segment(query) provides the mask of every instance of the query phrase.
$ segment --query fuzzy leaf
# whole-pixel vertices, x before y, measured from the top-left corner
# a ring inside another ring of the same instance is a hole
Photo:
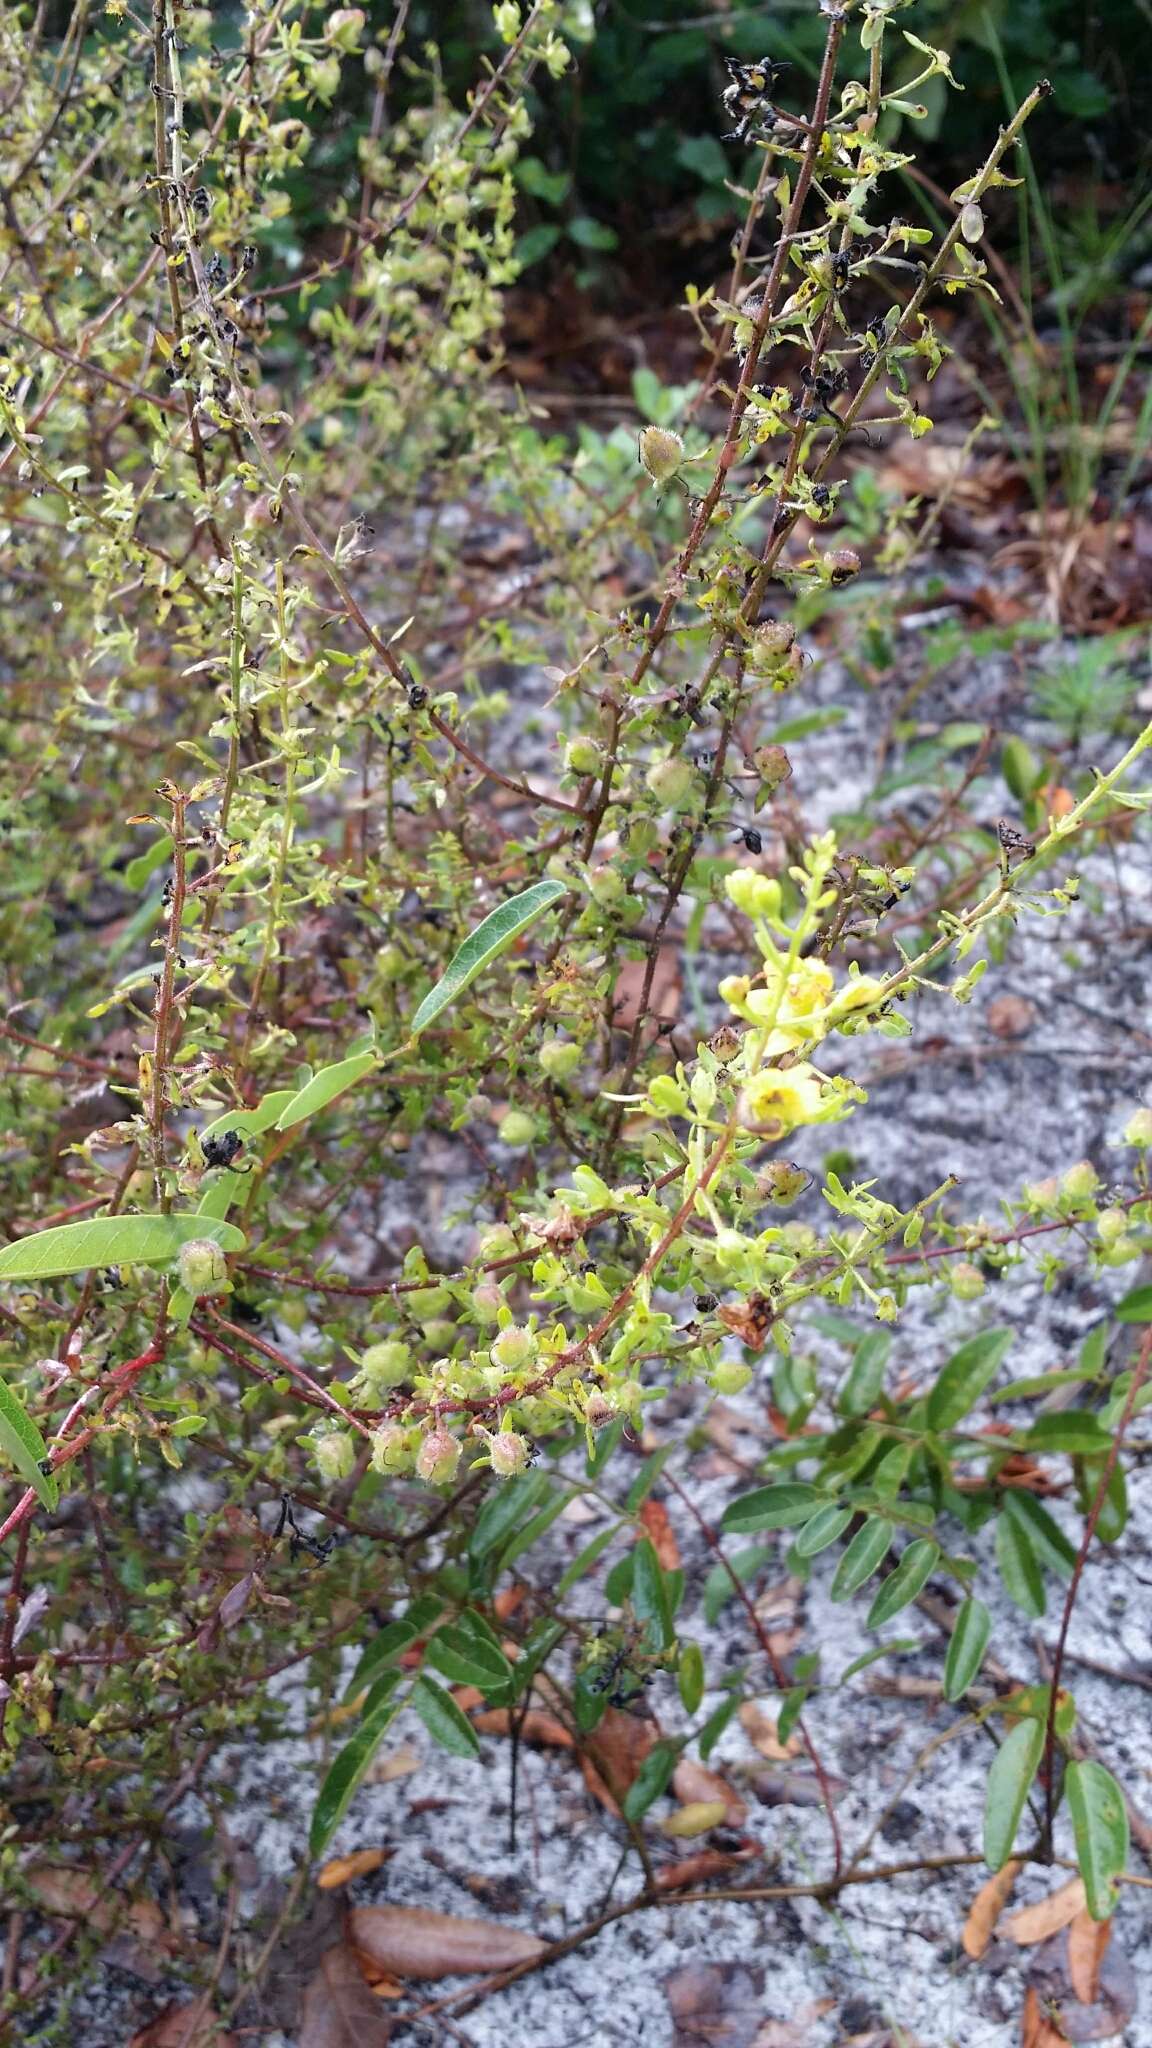
[[[421,1002],[412,1020],[412,1034],[421,1033],[457,998],[486,967],[503,953],[546,911],[567,893],[565,885],[556,880],[547,880],[534,885],[496,908],[465,939],[443,975]]]
[[[227,1252],[242,1250],[246,1241],[242,1232],[226,1222],[196,1214],[173,1215],[128,1215],[59,1226],[27,1237],[0,1249],[0,1280],[39,1280],[112,1265],[131,1264],[165,1264],[174,1260],[182,1244],[197,1239],[211,1239]]]

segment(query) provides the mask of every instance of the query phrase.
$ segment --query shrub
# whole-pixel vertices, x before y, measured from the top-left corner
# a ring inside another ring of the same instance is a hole
[[[944,1689],[963,1697],[988,1643],[975,1566],[941,1538],[994,1520],[1000,1575],[1025,1614],[1037,1613],[1048,1568],[1077,1578],[1090,1537],[1124,1527],[1122,1445],[1150,1360],[1108,1381],[1100,1353],[1075,1373],[1086,1407],[975,1438],[967,1419],[1004,1360],[1005,1332],[980,1323],[931,1386],[888,1385],[886,1334],[916,1286],[973,1299],[1033,1233],[1106,1269],[1136,1260],[1149,1237],[1146,1110],[1118,1189],[1081,1167],[1009,1199],[1002,1230],[958,1212],[949,1180],[901,1206],[829,1169],[821,1203],[789,1217],[809,1178],[789,1157],[798,1133],[851,1117],[856,1039],[908,1035],[918,1002],[964,1002],[1016,919],[1075,900],[1063,860],[1107,814],[1146,802],[1130,781],[1150,728],[1049,817],[1032,776],[1033,837],[1005,822],[955,889],[924,888],[913,942],[890,940],[884,918],[922,888],[936,856],[876,863],[824,833],[770,870],[762,840],[790,770],[777,700],[804,687],[803,621],[817,617],[862,570],[835,527],[841,450],[865,420],[926,434],[925,391],[944,351],[925,310],[934,293],[982,292],[981,201],[1007,178],[1038,84],[962,189],[962,216],[938,244],[885,212],[885,49],[913,50],[925,82],[947,77],[947,58],[866,5],[869,82],[835,86],[844,19],[829,13],[818,89],[806,118],[779,112],[770,64],[733,75],[722,115],[762,157],[731,291],[692,294],[707,377],[649,414],[626,475],[612,439],[562,440],[500,376],[501,291],[514,277],[515,166],[528,138],[527,81],[570,61],[559,10],[500,0],[501,56],[461,107],[445,98],[434,49],[407,50],[358,8],[255,7],[234,47],[215,49],[209,13],[168,3],[148,34],[116,3],[90,35],[78,15],[55,59],[10,15],[20,80],[5,140],[7,303],[0,382],[11,672],[4,695],[10,1239],[0,1263],[7,1345],[0,1441],[26,1488],[5,1520],[14,1618],[30,1587],[53,1595],[27,1650],[6,1632],[4,1734],[13,1752],[68,1759],[40,1788],[71,1813],[75,1771],[115,1763],[140,1788],[173,1772],[173,1741],[260,1738],[280,1713],[268,1678],[305,1657],[329,1691],[350,1645],[360,1722],[320,1793],[312,1848],[327,1843],[387,1727],[410,1707],[449,1751],[473,1754],[477,1735],[444,1680],[511,1707],[546,1666],[580,1736],[660,1669],[676,1674],[690,1735],[657,1743],[623,1806],[633,1831],[691,1738],[706,1756],[741,1695],[736,1684],[701,1723],[708,1649],[677,1636],[679,1586],[635,1521],[662,1454],[631,1483],[607,1540],[505,1623],[492,1594],[670,1383],[735,1395],[766,1368],[786,1433],[723,1533],[792,1530],[797,1561],[839,1544],[834,1597],[864,1596],[879,1627],[938,1575],[962,1598]],[[1052,1687],[975,1711],[1016,1718],[993,1764],[987,1854],[1005,1861],[1032,1777],[1048,1752],[1046,1841],[1072,1736],[1058,1656]],[[299,248],[286,192],[308,169],[308,110],[331,102],[351,69],[372,97],[358,180],[336,196],[325,233]],[[1108,1773],[1069,1763],[1069,1799],[1093,1913],[1107,1915],[1124,1853]],[[692,1039],[663,1030],[657,980],[668,946],[698,962],[701,932],[731,964]],[[1079,1551],[1007,1473],[1023,1450],[1069,1459],[1085,1517]],[[818,1304],[874,1318],[838,1388],[820,1387],[795,1334]],[[566,1609],[569,1586],[602,1571],[607,1634]],[[273,1593],[277,1541],[324,1569]],[[857,331],[853,294],[887,278],[893,303]],[[788,1727],[812,1683],[774,1663]],[[83,1795],[101,1826],[118,1807],[94,1768]],[[453,1214],[438,1228],[428,1196],[434,1158]],[[1068,1375],[1014,1388],[1028,1402]]]

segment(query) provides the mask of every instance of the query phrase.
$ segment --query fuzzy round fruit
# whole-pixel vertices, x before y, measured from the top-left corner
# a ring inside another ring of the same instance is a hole
[[[500,1142],[511,1149],[525,1149],[532,1144],[536,1136],[536,1123],[531,1115],[522,1110],[510,1109],[501,1120],[497,1133]]]
[[[488,1438],[488,1448],[492,1469],[499,1477],[509,1477],[524,1472],[529,1462],[530,1448],[525,1438],[513,1431],[502,1431]]]
[[[514,1372],[533,1362],[537,1356],[538,1346],[534,1334],[522,1326],[511,1324],[497,1334],[490,1347],[491,1362],[505,1372]]]
[[[180,1248],[177,1262],[180,1284],[194,1298],[224,1293],[228,1287],[228,1269],[225,1254],[216,1242],[208,1238],[191,1240]]]
[[[449,1483],[454,1479],[459,1465],[462,1447],[459,1441],[444,1428],[438,1427],[427,1435],[421,1443],[416,1460],[416,1470],[419,1477],[427,1483],[437,1485]]]
[[[315,1464],[321,1476],[335,1484],[349,1477],[354,1469],[356,1458],[356,1447],[352,1435],[347,1431],[335,1430],[313,1440],[312,1451]]]
[[[649,424],[639,436],[639,457],[641,464],[655,484],[666,482],[677,473],[684,456],[684,444],[680,436],[668,430]]]
[[[400,1384],[410,1376],[411,1360],[408,1348],[402,1341],[386,1340],[369,1347],[360,1360],[360,1376],[371,1388],[374,1393],[386,1391]]]
[[[647,787],[664,809],[677,809],[682,805],[692,790],[695,780],[695,773],[690,763],[682,759],[670,757],[655,764],[648,772],[646,779]]]
[[[580,1064],[582,1056],[581,1047],[570,1041],[555,1039],[547,1042],[539,1050],[538,1061],[542,1070],[550,1080],[561,1081],[569,1077]]]
[[[753,1369],[749,1364],[734,1360],[722,1360],[714,1367],[710,1376],[710,1383],[714,1391],[723,1397],[735,1396],[742,1392],[753,1378]]]

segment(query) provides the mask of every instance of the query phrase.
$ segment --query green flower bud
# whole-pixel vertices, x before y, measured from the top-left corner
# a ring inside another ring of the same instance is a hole
[[[1152,1108],[1142,1107],[1135,1112],[1124,1129],[1123,1142],[1128,1145],[1142,1149],[1152,1148]]]
[[[370,1347],[360,1359],[359,1376],[373,1394],[382,1393],[395,1387],[408,1378],[411,1370],[411,1357],[407,1346],[398,1340],[385,1340]]]
[[[458,1326],[451,1320],[444,1318],[432,1318],[423,1327],[424,1340],[431,1350],[438,1352],[449,1352],[459,1334]]]
[[[352,1474],[356,1460],[356,1448],[354,1439],[350,1432],[334,1430],[312,1440],[312,1454],[317,1470],[324,1479],[334,1483],[344,1480]]]
[[[1099,1186],[1099,1176],[1089,1161],[1082,1161],[1066,1171],[1062,1178],[1061,1187],[1064,1195],[1078,1201],[1090,1198]]]
[[[948,1276],[953,1294],[960,1300],[969,1300],[977,1298],[984,1292],[985,1284],[984,1277],[978,1268],[970,1262],[960,1261],[950,1268]]]
[[[494,1282],[483,1282],[472,1292],[471,1303],[474,1317],[476,1321],[484,1323],[494,1322],[504,1304],[503,1290]]]
[[[497,1335],[489,1349],[492,1363],[505,1372],[514,1372],[533,1362],[538,1354],[538,1344],[534,1333],[521,1326],[510,1324]]]
[[[737,868],[725,877],[725,890],[734,907],[751,917],[779,917],[782,900],[780,886],[775,879],[762,875],[750,868]]]
[[[684,444],[680,436],[673,432],[650,424],[640,433],[638,450],[640,463],[655,484],[659,485],[671,479],[679,468],[684,456]]]
[[[509,1477],[524,1471],[528,1465],[530,1448],[524,1437],[513,1431],[503,1431],[488,1438],[488,1447],[492,1470],[500,1477]]]
[[[417,1288],[408,1297],[408,1307],[415,1320],[426,1321],[439,1314],[452,1305],[452,1296],[449,1289],[442,1285]]]
[[[506,1223],[498,1223],[487,1228],[480,1237],[477,1255],[483,1262],[493,1262],[515,1255],[520,1248],[515,1234]]]
[[[724,1397],[737,1395],[745,1389],[753,1377],[753,1369],[750,1365],[734,1360],[722,1360],[713,1369],[709,1377],[711,1386],[716,1393]]]
[[[371,1463],[373,1469],[379,1473],[392,1473],[406,1469],[411,1466],[411,1457],[408,1441],[408,1432],[395,1422],[385,1424],[373,1433]]]
[[[324,29],[325,39],[336,47],[347,52],[352,52],[357,48],[365,21],[365,10],[358,8],[339,8],[328,16]]]
[[[568,741],[566,748],[566,765],[570,772],[580,776],[598,775],[603,771],[605,760],[603,749],[595,740],[587,736],[578,736]]]
[[[1119,1208],[1109,1208],[1101,1212],[1096,1220],[1097,1233],[1102,1243],[1107,1247],[1113,1246],[1126,1233],[1128,1226],[1128,1218],[1126,1212]]]
[[[614,908],[626,894],[626,885],[618,870],[608,864],[602,864],[591,871],[588,877],[588,888],[595,902],[602,908]]]
[[[665,809],[679,809],[695,784],[695,772],[690,763],[683,759],[670,757],[655,764],[648,772],[646,779],[647,787]]]
[[[407,964],[403,953],[399,947],[390,943],[376,953],[376,971],[379,978],[386,986],[400,978]]]
[[[500,1142],[511,1149],[524,1149],[532,1144],[536,1136],[536,1123],[531,1115],[522,1110],[510,1109],[501,1120],[497,1133]]]
[[[572,1074],[579,1065],[583,1056],[581,1047],[570,1041],[554,1039],[545,1043],[540,1049],[537,1057],[541,1069],[550,1080],[562,1081]]]
[[[428,1484],[435,1485],[447,1484],[455,1478],[460,1459],[462,1447],[459,1441],[440,1425],[423,1439],[416,1458],[416,1470],[419,1477]]]
[[[182,1245],[178,1253],[177,1266],[181,1286],[194,1298],[220,1294],[229,1290],[228,1269],[225,1253],[215,1241],[206,1238],[192,1240]]]

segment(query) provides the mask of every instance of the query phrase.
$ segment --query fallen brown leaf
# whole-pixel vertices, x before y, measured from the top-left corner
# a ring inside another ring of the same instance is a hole
[[[492,1921],[448,1915],[418,1907],[378,1906],[354,1909],[347,1914],[347,1939],[359,1958],[399,1977],[433,1979],[456,1974],[482,1974],[506,1968],[541,1955],[548,1945],[529,1932]]]
[[[648,1499],[640,1507],[639,1518],[653,1547],[658,1561],[664,1571],[680,1569],[681,1557],[678,1542],[666,1509],[661,1503]]]
[[[423,1759],[411,1745],[402,1745],[379,1759],[372,1767],[368,1775],[370,1782],[378,1784],[391,1782],[401,1777],[414,1774],[422,1767]]]
[[[673,1891],[697,1886],[713,1877],[726,1874],[756,1851],[751,1847],[739,1851],[703,1850],[666,1867],[656,1873],[653,1888],[658,1891]]]
[[[678,946],[662,945],[657,954],[646,1013],[654,1029],[662,1022],[675,1021],[680,1015],[682,995]],[[613,1025],[620,1032],[633,1030],[640,1013],[640,1005],[647,968],[646,960],[624,960],[617,971],[613,988]]]
[[[741,1826],[747,1818],[747,1803],[728,1781],[720,1774],[689,1758],[681,1758],[675,1768],[671,1782],[672,1791],[677,1800],[683,1804],[720,1803],[724,1805],[726,1823],[731,1826]]]
[[[1022,2023],[1021,2048],[1068,2048],[1068,2039],[1044,2014],[1036,1991],[1030,1987],[1026,1994]]]
[[[1085,2006],[1094,2005],[1099,1989],[1101,1968],[1113,1929],[1112,1919],[1096,1922],[1085,1909],[1076,1914],[1068,1929],[1068,1963],[1070,1979],[1077,1998]]]
[[[117,1891],[106,1888],[97,1877],[80,1867],[36,1864],[26,1872],[26,1878],[38,1901],[47,1912],[64,1916],[83,1918],[100,1934],[110,1934],[118,1928],[128,1932],[141,1941],[171,1944],[170,1930],[161,1908],[150,1899],[134,1900]]]
[[[650,1723],[614,1707],[608,1707],[594,1732],[588,1737],[586,1754],[581,1757],[581,1766],[589,1792],[616,1817],[620,1817],[620,1803],[634,1781],[646,1756],[656,1740],[655,1731]]]
[[[973,1960],[978,1959],[988,1946],[994,1928],[1023,1864],[1013,1858],[980,1887],[969,1910],[962,1936],[962,1945],[966,1954]]]
[[[392,2021],[381,2009],[368,1986],[352,1949],[342,1943],[327,1950],[305,1989],[297,2048],[387,2048],[392,2032]]]
[[[995,1036],[1006,1040],[1010,1040],[1026,1036],[1036,1022],[1037,1012],[1035,1005],[1025,998],[1010,993],[990,1000],[985,1013],[988,1026]]]
[[[1000,1931],[1003,1936],[1021,1946],[1029,1946],[1043,1941],[1069,1924],[1085,1906],[1085,1891],[1083,1881],[1078,1877],[1070,1880],[1035,1905],[1022,1909],[1003,1922]]]
[[[573,1737],[565,1726],[551,1714],[541,1710],[530,1709],[519,1723],[521,1739],[546,1747],[573,1748]],[[508,1736],[519,1718],[510,1709],[494,1708],[473,1716],[473,1725],[479,1733]]]
[[[390,1849],[374,1848],[359,1850],[346,1856],[334,1859],[325,1864],[317,1875],[316,1882],[321,1889],[326,1890],[343,1886],[357,1877],[365,1875],[379,1868],[394,1852]]]
[[[745,1732],[759,1753],[769,1761],[785,1761],[799,1754],[803,1745],[799,1738],[793,1734],[783,1745],[778,1738],[776,1721],[770,1717],[754,1702],[747,1702],[739,1709],[739,1720]]]
[[[127,2048],[235,2048],[236,2037],[224,2029],[201,1998],[191,2004],[179,2006],[170,2005],[147,2026],[132,2037]]]

